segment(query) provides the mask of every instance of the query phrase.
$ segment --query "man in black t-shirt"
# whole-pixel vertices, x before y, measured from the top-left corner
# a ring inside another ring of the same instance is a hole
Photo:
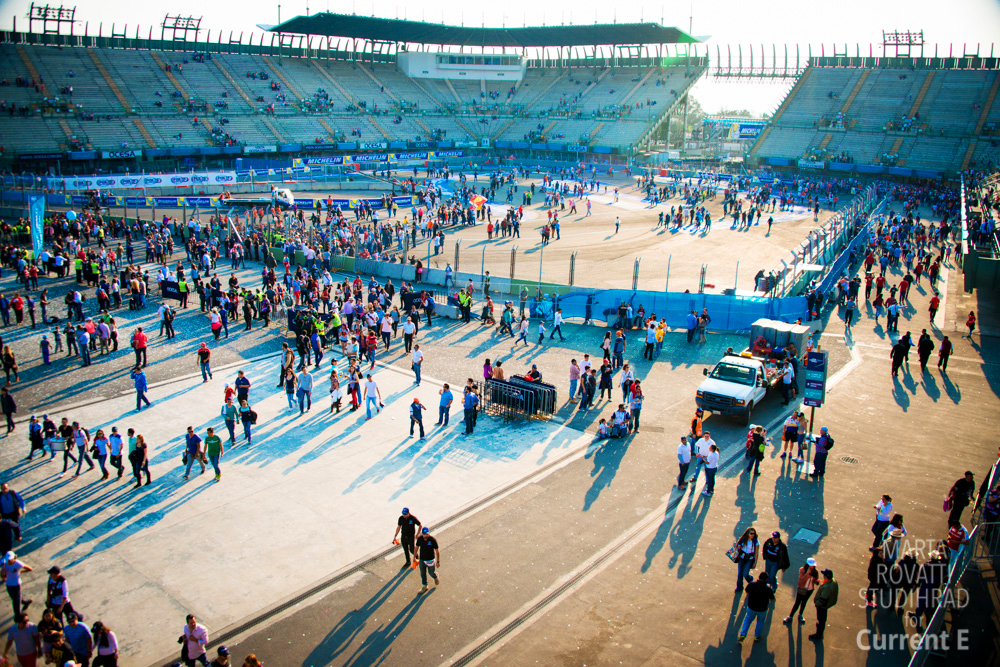
[[[416,554],[414,543],[416,533],[421,527],[421,522],[414,515],[410,514],[408,508],[403,508],[402,513],[398,520],[393,539],[395,541],[398,536],[406,561],[404,568],[409,567],[411,563],[411,553],[416,559]]]
[[[440,567],[440,555],[439,546],[436,540],[430,533],[430,529],[423,526],[420,536],[416,541],[417,554],[419,558],[419,565],[422,587],[418,593],[424,593],[428,591],[427,580],[427,575],[429,570],[430,576],[434,579],[436,586],[440,583],[439,578],[436,572],[436,568]]]

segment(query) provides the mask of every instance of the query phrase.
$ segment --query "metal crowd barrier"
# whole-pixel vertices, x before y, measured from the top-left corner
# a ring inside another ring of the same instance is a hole
[[[513,419],[530,417],[534,407],[534,395],[521,388],[502,380],[489,379],[484,383],[477,383],[483,409],[490,415],[501,417],[505,422]]]
[[[969,542],[960,552],[956,558],[949,562],[949,575],[946,583],[941,591],[938,604],[921,636],[918,644],[907,667],[922,667],[931,656],[943,657],[947,654],[942,649],[940,638],[946,615],[951,611],[953,615],[961,609],[957,603],[958,598],[956,591],[965,572],[976,555],[983,525],[975,527],[970,535]]]
[[[556,412],[556,388],[552,385],[528,380],[521,376],[510,376],[508,383],[522,388],[527,392],[533,395],[533,409],[530,416],[536,416],[545,417],[550,416]]]

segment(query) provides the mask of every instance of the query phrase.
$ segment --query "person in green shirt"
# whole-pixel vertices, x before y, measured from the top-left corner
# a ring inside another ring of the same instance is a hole
[[[209,427],[204,441],[207,454],[216,474],[214,479],[218,482],[221,478],[221,472],[219,466],[220,459],[224,452],[222,441],[219,437],[215,435],[213,427]]]

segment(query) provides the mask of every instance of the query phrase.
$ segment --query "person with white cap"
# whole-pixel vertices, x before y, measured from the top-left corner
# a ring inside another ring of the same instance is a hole
[[[17,555],[12,551],[8,551],[5,555],[0,571],[4,578],[8,594],[11,600],[13,612],[15,616],[25,610],[33,602],[29,599],[21,600],[21,572],[33,572],[33,568],[17,559]]]
[[[799,612],[798,617],[799,623],[806,623],[803,614],[806,607],[806,603],[812,594],[819,580],[819,574],[816,568],[816,560],[810,557],[802,567],[798,570],[798,583],[795,601],[792,608],[787,617],[783,619],[783,624],[789,624],[797,611]]]

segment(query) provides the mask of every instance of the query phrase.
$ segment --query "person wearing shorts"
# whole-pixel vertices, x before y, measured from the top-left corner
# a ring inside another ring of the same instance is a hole
[[[798,440],[798,429],[799,425],[798,418],[798,413],[793,411],[792,415],[784,422],[782,444],[782,451],[780,456],[783,460],[787,456],[791,456],[793,445],[797,444]]]

